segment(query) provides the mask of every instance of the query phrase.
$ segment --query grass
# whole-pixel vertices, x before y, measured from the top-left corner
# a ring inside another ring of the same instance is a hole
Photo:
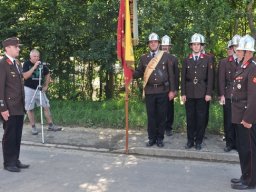
[[[94,127],[103,127],[121,129],[125,129],[125,102],[123,98],[118,100],[111,100],[99,102],[97,101],[78,101],[56,100],[50,100],[51,108],[51,112],[53,117],[54,123],[64,126],[71,126]],[[147,119],[145,105],[144,101],[129,99],[129,129],[146,129],[147,123]],[[222,107],[216,102],[212,102],[210,106],[210,117],[208,125],[207,131],[211,133],[220,134],[223,132],[223,124]],[[173,127],[175,131],[180,132],[186,132],[186,125],[185,106],[180,104],[178,98],[175,101],[175,114],[174,123]],[[39,123],[40,115],[39,108],[37,108],[36,113],[37,122]]]

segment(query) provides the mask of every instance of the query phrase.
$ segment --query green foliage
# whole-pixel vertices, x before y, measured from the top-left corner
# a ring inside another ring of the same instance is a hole
[[[69,126],[96,127],[105,127],[121,129],[125,129],[125,102],[122,98],[118,100],[109,100],[100,102],[78,101],[69,101],[51,100],[51,112],[55,123],[57,124]],[[142,100],[135,99],[131,98],[128,103],[129,113],[129,129],[147,129],[147,118],[145,104]],[[207,130],[209,132],[219,134],[223,133],[222,118],[222,108],[217,102],[213,102],[210,106],[210,118]],[[173,127],[176,132],[186,132],[186,123],[185,106],[180,104],[179,99],[175,99],[175,113],[174,123]],[[36,113],[38,122],[40,118],[38,109]]]

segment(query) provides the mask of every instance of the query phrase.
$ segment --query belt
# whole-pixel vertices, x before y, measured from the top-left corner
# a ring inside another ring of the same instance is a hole
[[[188,82],[192,82],[193,84],[197,84],[202,82],[206,82],[206,80],[203,80],[203,81],[196,78],[192,80],[185,80]]]
[[[164,86],[164,84],[162,83],[160,84],[148,84],[148,86],[156,88]]]
[[[242,103],[246,103],[248,101],[244,99],[231,98],[231,102],[237,103],[241,102]]]

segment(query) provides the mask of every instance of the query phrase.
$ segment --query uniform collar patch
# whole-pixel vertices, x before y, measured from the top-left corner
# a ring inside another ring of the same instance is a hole
[[[234,57],[233,56],[229,56],[228,61],[230,62],[234,61]]]
[[[204,58],[206,54],[201,53],[200,56],[200,58]]]
[[[252,58],[247,61],[245,62],[247,63],[243,63],[241,67],[244,69],[247,68],[248,65],[253,61]]]
[[[200,52],[199,58],[204,58],[205,56],[205,54],[201,53]],[[191,59],[193,59],[193,54],[190,54],[188,58]]]
[[[245,64],[244,62],[241,67],[245,69],[246,67],[247,69],[247,65],[248,66],[250,62],[248,60]]]
[[[10,65],[12,65],[13,64],[11,60],[8,58],[7,57],[6,62]]]

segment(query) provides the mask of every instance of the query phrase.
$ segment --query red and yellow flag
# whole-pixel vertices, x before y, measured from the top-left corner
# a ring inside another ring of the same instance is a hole
[[[122,62],[123,70],[124,70],[125,84],[129,85],[132,79],[132,75],[134,67],[134,57],[132,40],[131,23],[130,9],[129,0],[120,0],[120,4],[118,21],[117,32],[117,55],[118,59]]]

